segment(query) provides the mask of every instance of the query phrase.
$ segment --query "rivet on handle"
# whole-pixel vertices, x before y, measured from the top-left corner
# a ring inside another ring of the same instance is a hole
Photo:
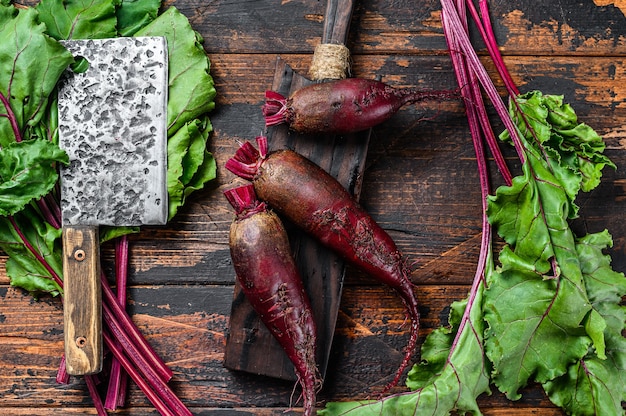
[[[87,343],[87,339],[86,338],[81,336],[82,337],[77,337],[75,341],[78,348],[83,348],[85,347]]]
[[[81,249],[79,249],[74,252],[74,259],[78,261],[82,261],[85,260],[86,256],[85,251]]]

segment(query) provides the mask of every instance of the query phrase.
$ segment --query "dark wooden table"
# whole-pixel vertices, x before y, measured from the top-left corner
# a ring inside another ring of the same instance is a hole
[[[283,415],[293,398],[293,383],[229,371],[222,365],[235,277],[228,252],[227,231],[234,214],[221,194],[235,179],[223,166],[242,140],[251,139],[263,131],[261,107],[265,89],[272,84],[277,55],[305,74],[313,48],[320,40],[325,2],[314,0],[198,1],[167,1],[181,10],[204,38],[218,92],[210,148],[218,162],[218,178],[189,202],[177,218],[165,227],[146,228],[131,239],[130,314],[152,345],[174,370],[173,388],[195,414],[237,415],[242,414]],[[402,109],[392,121],[373,129],[361,199],[364,206],[393,237],[405,255],[417,263],[413,276],[422,310],[422,335],[445,323],[449,303],[464,297],[472,280],[480,242],[480,193],[474,154],[462,106],[455,102],[427,103]],[[512,0],[490,2],[497,35],[511,73],[522,90],[539,89],[547,93],[564,94],[581,118],[606,138],[608,154],[618,166],[617,171],[606,170],[602,185],[579,200],[582,217],[574,222],[576,230],[594,232],[607,228],[615,238],[611,253],[615,270],[626,271],[626,152],[626,6],[622,0]],[[68,385],[56,385],[54,378],[62,348],[62,311],[59,299],[43,298],[37,301],[22,291],[10,286],[2,266],[0,270],[0,415],[51,415],[94,414],[84,381],[77,377]],[[393,85],[453,89],[455,83],[440,24],[439,1],[362,0],[353,15],[349,45],[353,54],[353,75],[369,78],[379,75]],[[398,364],[407,338],[402,306],[393,293],[352,269],[348,269],[326,383],[318,402],[364,398],[384,386]],[[510,402],[498,393],[478,399],[485,415],[561,415],[537,386],[530,386],[518,402]],[[132,385],[127,409],[117,414],[147,415],[155,413],[141,392]],[[105,262],[111,259],[111,247],[104,247]]]

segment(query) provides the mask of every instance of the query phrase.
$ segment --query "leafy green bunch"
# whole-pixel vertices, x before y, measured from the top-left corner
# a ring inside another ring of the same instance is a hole
[[[216,162],[206,147],[212,127],[208,114],[214,107],[215,87],[209,72],[210,63],[202,45],[203,39],[190,25],[188,20],[174,6],[162,11],[160,0],[43,0],[34,7],[18,7],[5,0],[0,2],[0,247],[9,257],[6,268],[12,284],[35,294],[44,293],[59,294],[60,288],[50,277],[55,274],[61,277],[60,244],[60,214],[58,210],[58,165],[68,163],[67,155],[58,147],[56,85],[63,73],[75,60],[58,40],[91,39],[124,36],[163,36],[167,39],[169,59],[168,110],[168,169],[169,219],[173,217],[191,193],[202,188],[216,176]],[[119,228],[101,227],[101,240],[105,241],[134,231],[138,228]]]
[[[489,327],[486,333],[486,353],[494,366],[492,381],[512,400],[522,396],[517,392],[531,380],[542,384],[552,401],[574,414],[616,415],[624,412],[621,403],[626,398],[625,367],[626,340],[621,334],[626,322],[626,309],[620,305],[621,297],[626,291],[626,280],[623,274],[612,270],[609,256],[602,254],[613,242],[607,230],[578,237],[571,229],[568,220],[579,217],[575,199],[579,191],[592,191],[599,183],[604,166],[616,167],[603,153],[605,146],[600,136],[586,124],[580,123],[571,107],[562,103],[562,96],[545,95],[535,91],[511,99],[510,113],[518,126],[526,157],[522,175],[515,177],[511,186],[499,188],[489,200],[488,214],[490,221],[507,244],[498,255],[499,266],[487,281],[483,310]],[[506,132],[500,136],[506,140],[511,136]]]
[[[563,102],[563,96],[544,94],[536,90],[521,95],[507,72],[491,31],[486,1],[479,1],[481,15],[475,10],[473,1],[459,2],[442,0],[442,18],[457,79],[467,104],[466,109],[476,151],[483,198],[483,231],[481,251],[474,282],[467,298],[452,304],[448,325],[434,330],[423,342],[420,362],[413,367],[407,378],[408,392],[390,396],[377,401],[330,403],[319,414],[328,415],[418,415],[481,414],[477,401],[479,395],[490,392],[493,384],[511,400],[520,399],[520,389],[531,383],[539,383],[553,403],[572,415],[625,415],[623,404],[626,400],[626,309],[621,302],[626,290],[625,274],[612,270],[610,257],[604,253],[613,243],[607,230],[582,236],[575,235],[569,222],[579,216],[579,209],[575,201],[580,192],[589,192],[599,185],[604,167],[616,167],[604,153],[605,143],[591,127],[579,121],[571,106]],[[504,104],[470,42],[464,17],[468,10],[479,29],[509,94],[509,107]],[[522,166],[520,176],[511,177],[489,124],[481,96],[484,90],[507,129],[498,138],[515,146]],[[484,143],[489,147],[506,183],[490,194]],[[492,251],[492,228],[506,243],[496,257]]]

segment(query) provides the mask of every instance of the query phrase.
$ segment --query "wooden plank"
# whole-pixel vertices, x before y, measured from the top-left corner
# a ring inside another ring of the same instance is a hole
[[[156,350],[174,371],[174,378],[170,383],[181,398],[194,412],[207,407],[218,408],[244,409],[248,406],[288,408],[292,403],[293,383],[226,370],[222,367],[224,338],[230,310],[232,286],[175,286],[134,287],[129,293],[129,310],[135,322]],[[72,378],[69,385],[60,386],[55,383],[54,377],[62,349],[62,313],[58,299],[33,303],[32,298],[18,289],[4,287],[0,292],[1,305],[7,305],[0,316],[0,392],[0,411],[11,407],[48,409],[51,413],[58,407],[90,409],[90,401],[82,378]],[[319,398],[321,404],[329,400],[363,399],[383,388],[399,363],[408,334],[402,304],[388,288],[373,286],[349,286],[345,288],[331,359],[333,369]],[[422,336],[446,322],[449,300],[465,297],[467,286],[427,286],[418,287],[417,291],[422,307]],[[521,400],[512,405],[501,394],[481,399],[486,408],[510,407],[550,407],[545,397],[532,389],[526,389]],[[129,404],[139,413],[152,411],[144,395],[132,384],[129,391]],[[28,313],[28,322],[21,318]]]
[[[189,407],[226,407],[235,409],[249,406],[270,407],[275,406],[290,407],[294,383],[229,371],[222,366],[224,344],[232,297],[232,286],[167,286],[133,287],[129,293],[129,309],[134,321],[156,350],[174,371],[172,386]],[[62,310],[58,299],[33,302],[30,296],[15,288],[0,287],[0,302],[4,306],[0,318],[0,392],[0,409],[15,407],[31,408],[44,407],[52,409],[61,406],[90,408],[90,402],[82,378],[72,378],[69,385],[59,386],[54,380],[59,358],[62,353]],[[402,304],[388,288],[374,286],[346,286],[339,317],[332,357],[333,371],[328,375],[326,388],[320,393],[320,403],[329,400],[363,399],[383,388],[399,363],[408,334]],[[422,336],[446,322],[449,299],[460,299],[466,295],[467,286],[429,286],[419,287],[417,291],[422,307]],[[128,401],[133,406],[144,407],[149,405],[142,393],[132,384]],[[531,395],[518,403],[535,406],[545,405],[545,399]],[[507,403],[501,396],[497,402],[489,398],[490,405]]]
[[[617,2],[595,0],[581,3],[574,0],[537,2],[533,0],[513,0],[505,2],[490,2],[496,35],[505,53],[534,56],[625,54],[626,20],[624,6]],[[198,7],[197,3],[179,0],[170,3],[182,10],[190,19],[193,26],[207,38],[206,48],[210,53],[225,54],[235,51],[252,54],[287,54],[311,52],[321,37],[325,3],[300,0],[277,3],[264,1],[246,2],[241,1],[213,2]],[[412,2],[400,1],[366,0],[359,2],[354,13],[354,25],[359,30],[353,32],[349,40],[353,54],[413,54],[440,53],[447,50],[440,22],[440,2],[436,0],[423,0],[417,9]]]
[[[505,54],[536,56],[572,55],[599,56],[625,55],[626,21],[625,7],[618,2],[596,0],[582,3],[571,0],[563,2],[547,1],[540,4],[532,0],[513,0],[505,2],[490,2],[491,13],[497,38]],[[267,1],[216,1],[200,5],[189,0],[175,0],[167,3],[176,7],[188,17],[192,25],[205,39],[205,48],[211,54],[219,55],[244,52],[253,61],[258,54],[277,55],[311,53],[321,37],[325,2],[298,0],[278,3]],[[358,1],[352,23],[358,29],[351,34],[349,41],[353,54],[391,55],[400,53],[404,55],[440,54],[447,51],[440,22],[440,2],[436,0],[423,0],[418,9],[411,2],[375,0]],[[24,0],[25,5],[37,4],[38,0]]]
[[[302,410],[298,408],[289,409],[272,407],[268,408],[249,407],[234,409],[229,409],[210,407],[198,407],[193,409],[195,414],[202,415],[229,416],[293,416],[303,414]],[[76,408],[72,408],[64,407],[60,409],[26,409],[18,407],[5,408],[7,415],[18,416],[55,416],[78,415],[96,415],[95,410],[91,410],[80,407]],[[530,415],[543,416],[560,416],[563,414],[556,409],[541,407],[520,407],[522,408],[500,409],[485,408],[482,415],[489,416],[526,416]],[[160,414],[152,409],[137,407],[129,410],[121,409],[115,412],[115,415],[152,416]]]

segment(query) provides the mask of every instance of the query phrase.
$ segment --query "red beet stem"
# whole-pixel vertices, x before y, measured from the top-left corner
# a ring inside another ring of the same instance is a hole
[[[262,160],[267,154],[267,138],[264,136],[258,136],[256,139],[259,149],[258,151],[249,141],[244,142],[235,153],[236,154],[225,163],[225,167],[234,174],[240,177],[248,180],[252,180],[256,174]],[[240,191],[233,191],[234,195]]]
[[[265,116],[266,126],[271,126],[280,124],[285,122],[285,117],[287,109],[287,101],[284,96],[274,91],[268,90],[265,94],[266,101],[262,109],[263,115]]]
[[[66,364],[65,355],[62,355],[60,360],[59,365],[56,376],[56,382],[60,384],[69,384],[70,376],[67,372],[66,369]]]
[[[122,368],[118,360],[113,357],[112,361],[108,387],[104,405],[106,409],[114,411],[119,407],[123,407],[125,402],[128,377]],[[116,289],[117,299],[121,308],[125,309],[126,305],[128,266],[128,260],[129,244],[127,235],[122,235],[115,243],[115,257],[116,261],[115,265]]]
[[[266,205],[258,200],[255,193],[253,184],[236,187],[225,191],[224,195],[235,210],[237,217],[241,219],[254,214],[258,212],[262,212],[266,210]]]
[[[113,354],[127,372],[131,378],[144,393],[148,399],[162,416],[177,416],[164,401],[160,395],[156,393],[132,364],[130,360],[125,355],[118,345],[111,336],[108,335],[106,331],[103,331],[103,337]]]
[[[259,153],[261,158],[265,158],[268,154],[268,144],[267,137],[262,135],[261,136],[257,136],[255,139],[257,143]],[[262,161],[258,161],[259,164]]]
[[[252,180],[256,173],[261,156],[258,150],[249,142],[245,142],[239,147],[234,156],[225,163],[225,167],[236,175],[247,180]]]
[[[87,386],[95,408],[97,412],[98,416],[107,416],[107,412],[100,398],[97,388],[97,378],[93,375],[86,375],[84,378]]]
[[[238,154],[241,160],[245,163],[249,164],[257,162],[260,155],[258,150],[249,142],[245,142],[238,150]]]
[[[115,295],[109,285],[106,277],[103,273],[101,276],[103,301],[103,307],[106,303],[110,312],[111,321],[118,324],[130,342],[128,346],[141,355],[149,362],[150,366],[159,376],[164,382],[168,382],[173,376],[173,372],[156,353],[140,332],[124,309],[118,303]],[[103,318],[105,310],[103,308]]]
[[[156,393],[166,401],[178,415],[182,416],[187,415],[191,416],[191,413],[173,392],[159,375],[150,365],[147,359],[132,348],[128,348],[131,343],[127,336],[117,322],[110,319],[112,314],[107,304],[103,304],[103,316],[107,324],[109,329],[119,342],[119,345],[123,346],[132,362],[135,363],[140,372],[145,378],[148,383]],[[118,346],[108,345],[109,349],[118,348]]]

